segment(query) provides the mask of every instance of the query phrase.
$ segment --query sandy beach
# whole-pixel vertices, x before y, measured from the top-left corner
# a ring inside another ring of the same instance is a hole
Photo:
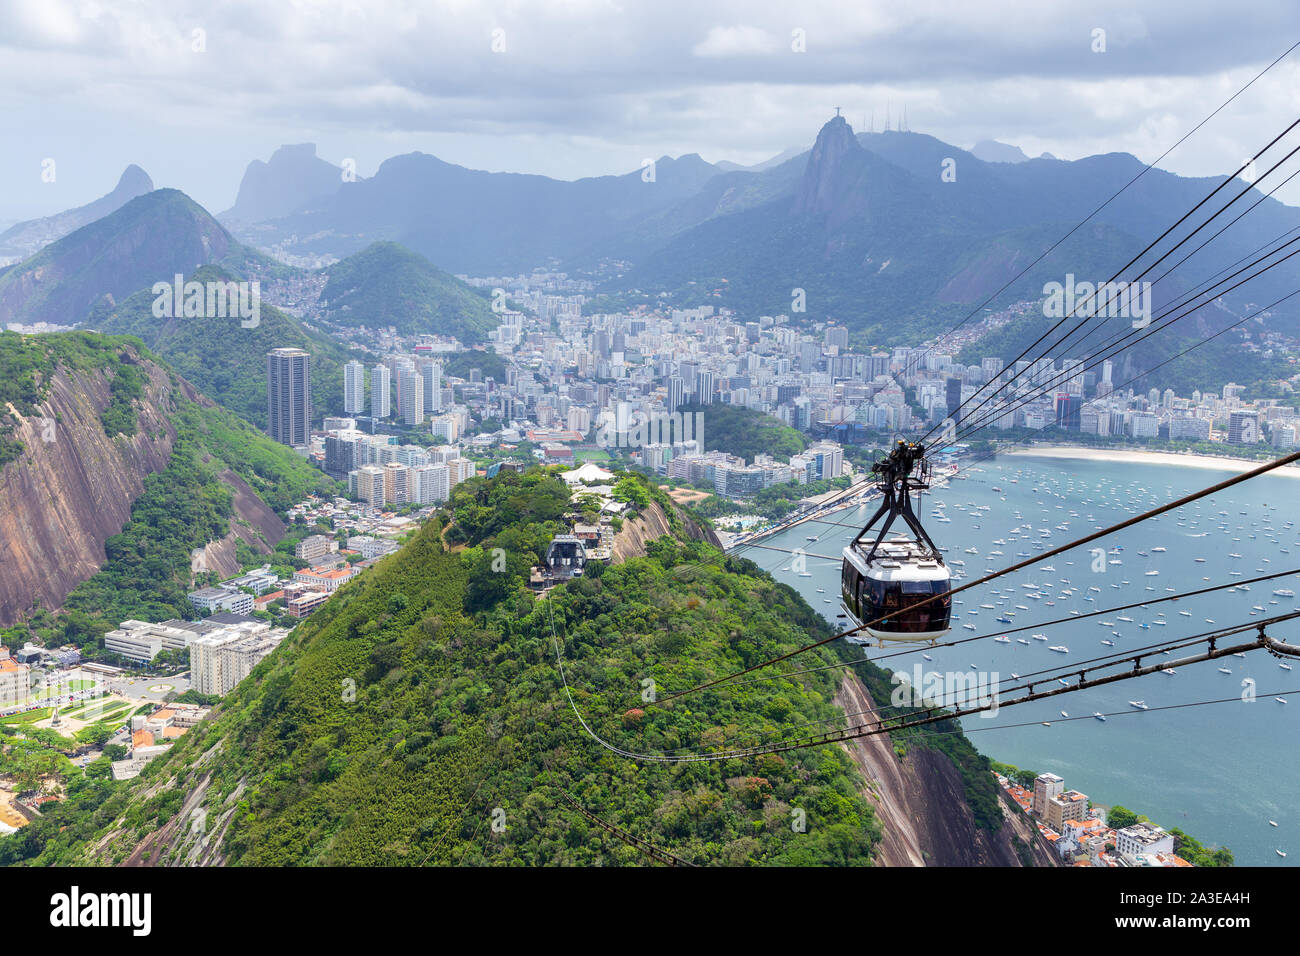
[[[1126,449],[1105,449],[1065,446],[1044,446],[1000,452],[999,455],[1045,458],[1178,466],[1217,470],[1238,474],[1252,470],[1266,463],[1262,460],[1256,460],[1165,452],[1155,452]],[[1275,470],[1272,474],[1296,478],[1300,476],[1300,466],[1292,464]]]

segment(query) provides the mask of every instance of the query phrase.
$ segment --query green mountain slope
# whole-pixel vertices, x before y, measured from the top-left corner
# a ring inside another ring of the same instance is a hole
[[[241,278],[276,273],[287,269],[236,241],[208,212],[179,190],[159,189],[139,196],[114,211],[56,241],[0,275],[0,321],[30,323],[41,321],[64,325],[81,324],[94,309],[109,308],[136,291],[193,271],[197,266],[215,263]]]
[[[708,545],[660,538],[648,556],[598,570],[539,601],[521,590],[522,577],[567,505],[568,493],[556,478],[536,471],[487,482],[479,478],[457,488],[455,536],[469,538],[469,549],[449,552],[434,521],[400,552],[343,589],[307,621],[224,702],[215,720],[193,731],[129,787],[114,791],[87,780],[68,802],[0,854],[55,863],[84,858],[101,835],[108,841],[102,859],[146,858],[155,863],[188,851],[189,820],[178,815],[186,793],[197,794],[209,822],[206,852],[225,862],[245,864],[628,864],[645,862],[639,852],[590,825],[564,801],[565,792],[603,818],[696,863],[869,863],[881,831],[846,753],[835,747],[739,762],[637,765],[602,749],[583,733],[570,709],[555,657],[558,643],[577,706],[601,736],[635,750],[701,750],[837,715],[829,702],[837,677],[823,672],[696,698],[685,706],[647,707],[640,698],[647,677],[666,692],[807,642],[809,629],[825,627],[795,593],[744,562],[728,562]],[[507,571],[490,572],[494,547],[506,550]],[[791,826],[802,810],[806,832]]]
[[[290,506],[312,493],[332,493],[338,486],[292,450],[271,440],[238,416],[203,397],[132,338],[80,332],[38,336],[0,335],[0,397],[17,411],[0,422],[0,447],[7,455],[0,478],[7,483],[25,471],[37,476],[49,492],[49,502],[24,500],[0,513],[0,546],[21,568],[39,562],[42,531],[66,515],[74,516],[66,523],[87,536],[96,501],[75,498],[79,485],[53,485],[61,473],[94,474],[93,489],[113,487],[123,470],[139,469],[120,485],[139,488],[125,521],[102,532],[103,566],[85,579],[73,576],[65,587],[61,615],[39,610],[1,644],[38,637],[51,647],[70,640],[97,657],[100,635],[126,618],[157,620],[192,613],[184,594],[193,587],[191,552],[235,533],[244,548],[268,553],[285,531],[281,519]],[[109,381],[102,408],[94,415],[97,397],[83,396],[91,407],[48,405],[77,373],[104,375]],[[21,423],[49,414],[60,416],[54,441],[21,443],[14,438]],[[140,449],[147,439],[163,451],[155,465],[143,465],[143,451],[125,451],[118,462],[103,449]],[[100,442],[90,442],[86,427],[103,432]],[[70,554],[73,543],[63,539],[52,544]],[[24,610],[36,602],[30,597],[17,606]],[[23,490],[22,483],[2,487]]]
[[[636,508],[678,530],[648,542],[645,555],[615,566],[589,565],[589,574],[538,599],[521,586],[568,506],[569,492],[554,475],[538,469],[458,485],[452,504],[400,551],[339,591],[226,698],[217,713],[129,783],[116,786],[71,770],[67,798],[11,839],[0,838],[0,864],[82,862],[370,865],[644,864],[641,852],[587,820],[569,801],[691,863],[723,865],[860,865],[874,862],[882,826],[862,794],[863,779],[842,748],[831,746],[751,759],[670,764],[632,761],[606,750],[583,731],[572,706],[601,738],[638,753],[699,752],[780,737],[844,717],[830,701],[844,672],[825,668],[703,693],[658,707],[642,702],[649,680],[661,696],[830,635],[829,626],[792,591],[747,561],[726,558],[710,545],[679,537],[683,524],[660,489],[631,476],[618,485]],[[989,766],[946,721],[931,734],[903,735],[895,748],[933,749],[951,761],[977,829],[993,831],[1002,823]],[[864,676],[880,701],[891,692],[885,672],[867,666]],[[853,651],[810,652],[804,666],[828,665]]]
[[[333,324],[349,327],[364,325],[373,329],[394,326],[400,334],[430,333],[455,337],[468,345],[480,343],[497,323],[484,295],[455,277],[438,269],[422,256],[392,242],[376,242],[360,252],[327,268],[328,281],[322,293],[323,318]]]
[[[293,317],[263,302],[257,327],[245,329],[238,318],[156,318],[152,312],[154,296],[147,288],[132,295],[118,307],[101,314],[95,319],[100,332],[135,335],[167,361],[170,366],[220,404],[265,429],[266,425],[266,354],[275,347],[298,347],[312,355],[311,375],[313,415],[318,422],[323,414],[342,410],[343,366],[352,355],[327,334],[307,329]],[[202,282],[230,280],[231,274],[212,266],[196,271],[186,279]]]

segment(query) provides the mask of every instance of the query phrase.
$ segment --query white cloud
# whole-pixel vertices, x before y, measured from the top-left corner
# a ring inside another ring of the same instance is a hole
[[[774,52],[778,47],[777,39],[756,26],[741,25],[728,27],[716,26],[711,28],[705,38],[693,47],[692,52],[696,57],[724,57],[768,54]]]

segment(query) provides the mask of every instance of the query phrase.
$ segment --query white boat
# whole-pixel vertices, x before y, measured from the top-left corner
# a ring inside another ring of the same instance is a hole
[[[1225,667],[1219,667],[1217,670],[1221,673],[1227,674],[1231,674],[1233,672],[1229,668]]]
[[[1295,597],[1295,592],[1290,589],[1277,589],[1272,592],[1273,596],[1288,597]]]
[[[1277,827],[1278,827],[1278,823],[1276,821],[1270,820],[1268,822],[1270,826]]]
[[[1172,668],[1165,668],[1160,672],[1169,676],[1174,676],[1177,672]]]
[[[1011,639],[1006,636],[1000,636],[995,638],[995,642],[1000,643],[1007,644],[1011,643]]]
[[[1036,634],[1031,635],[1034,640],[1045,641],[1048,639],[1045,634],[1034,633]]]
[[[1115,646],[1114,641],[1107,639],[1101,641],[1102,645],[1114,647]]]
[[[1148,710],[1149,706],[1142,700],[1131,700],[1127,703],[1132,707],[1139,710]]]
[[[1070,717],[1066,711],[1062,710],[1060,713],[1061,717],[1066,718]]]
[[[1105,716],[1099,712],[1094,712],[1092,716],[1096,719],[1103,722],[1107,719]]]
[[[1050,646],[1048,649],[1055,652],[1062,653],[1068,653],[1069,651],[1068,647],[1064,646]]]
[[[1027,640],[1022,638],[1017,638],[1017,642],[1023,645],[1028,645],[1031,643]]]
[[[1287,699],[1280,697],[1275,697],[1274,700],[1280,703],[1285,704],[1287,703]]]
[[[1275,851],[1279,857],[1285,858],[1287,855],[1285,852],[1277,848]]]

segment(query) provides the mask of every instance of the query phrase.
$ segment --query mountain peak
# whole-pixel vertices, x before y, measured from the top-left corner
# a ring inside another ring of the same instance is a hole
[[[829,212],[835,208],[836,188],[847,168],[857,169],[858,161],[866,152],[857,141],[850,125],[844,117],[836,116],[826,122],[820,130],[804,171],[795,206],[796,213]]]
[[[975,157],[985,162],[1008,163],[1020,163],[1028,161],[1029,157],[1018,147],[992,140],[981,140],[974,145],[970,151]]]
[[[116,194],[128,193],[131,198],[153,190],[154,185],[148,174],[139,165],[131,164],[126,167],[113,191]]]
[[[342,181],[340,168],[318,157],[315,143],[285,144],[276,149],[269,161],[253,160],[247,168],[241,182],[235,205],[221,216],[232,220],[251,223],[284,217],[337,190]]]

